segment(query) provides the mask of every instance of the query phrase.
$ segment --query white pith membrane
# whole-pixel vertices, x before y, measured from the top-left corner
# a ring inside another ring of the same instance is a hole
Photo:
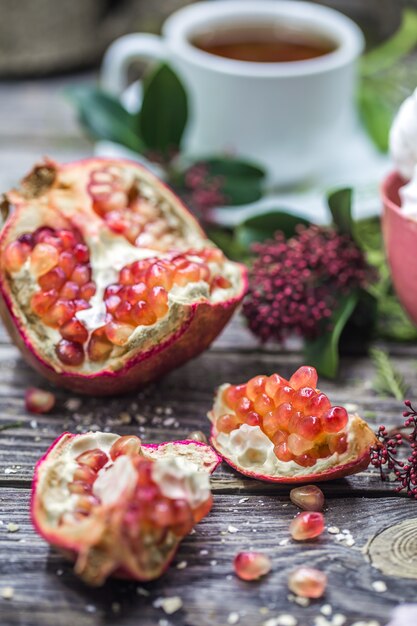
[[[46,539],[58,547],[76,552],[76,572],[91,584],[101,584],[108,575],[120,569],[139,579],[150,579],[160,575],[173,554],[181,538],[170,529],[161,536],[139,534],[136,547],[130,541],[124,541],[124,525],[116,530],[113,520],[121,515],[121,503],[136,502],[134,493],[139,475],[130,457],[126,455],[118,456],[114,461],[110,459],[97,473],[92,492],[99,502],[84,519],[77,519],[75,515],[79,494],[71,493],[68,486],[73,480],[75,470],[80,467],[75,459],[84,452],[98,448],[108,455],[112,446],[120,437],[111,433],[92,432],[81,435],[64,434],[38,466],[33,489],[32,512],[37,528]],[[158,487],[162,495],[172,500],[186,500],[193,511],[211,498],[209,476],[219,462],[217,455],[209,446],[188,442],[170,442],[156,446],[141,445],[141,454],[152,463],[152,480]]]
[[[188,212],[180,206],[175,196],[149,173],[127,162],[93,161],[58,170],[56,179],[52,186],[41,196],[24,200],[18,192],[11,192],[8,196],[9,201],[18,207],[18,218],[13,221],[2,244],[3,252],[6,245],[26,233],[31,233],[44,226],[56,229],[78,229],[89,249],[92,274],[91,280],[96,284],[96,294],[89,300],[90,308],[76,313],[75,317],[82,322],[90,334],[96,329],[103,326],[106,309],[103,298],[104,291],[108,285],[118,283],[119,270],[135,261],[148,258],[169,258],[173,253],[150,248],[136,247],[123,236],[113,232],[94,210],[87,188],[90,172],[106,167],[115,167],[129,186],[135,186],[149,203],[158,207],[164,217],[179,233],[178,245],[174,248],[176,254],[185,254],[190,261],[202,259],[186,252],[190,249],[197,251],[216,247],[204,235]],[[144,352],[164,341],[185,324],[190,314],[190,304],[207,302],[211,304],[227,302],[234,299],[243,289],[241,268],[225,258],[223,263],[207,262],[213,276],[220,275],[230,281],[230,287],[225,288],[215,287],[211,292],[208,283],[204,281],[190,282],[184,286],[174,285],[168,293],[168,312],[153,324],[137,326],[123,346],[114,346],[111,354],[103,363],[89,360],[87,352],[83,363],[79,366],[63,365],[56,355],[55,346],[62,338],[58,329],[49,327],[30,309],[30,298],[40,288],[30,270],[29,258],[19,271],[13,273],[7,280],[11,296],[14,314],[20,321],[25,333],[40,355],[58,372],[65,370],[93,374],[103,369],[110,370],[120,369],[136,352]]]
[[[223,393],[231,385],[225,384],[218,388],[213,408],[207,415],[213,424],[213,443],[220,455],[230,462],[234,466],[248,472],[257,474],[260,479],[277,478],[282,477],[294,478],[319,474],[336,467],[346,465],[365,454],[375,442],[375,437],[368,425],[357,415],[350,415],[346,427],[338,433],[347,433],[347,450],[341,454],[336,452],[326,458],[319,458],[314,465],[307,467],[301,466],[294,461],[285,462],[278,459],[274,452],[274,444],[259,426],[252,426],[245,424],[227,434],[219,432],[214,428],[218,417],[227,413],[234,414],[223,400]]]

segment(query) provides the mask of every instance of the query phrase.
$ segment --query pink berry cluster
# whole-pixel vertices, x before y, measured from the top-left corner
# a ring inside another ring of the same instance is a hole
[[[340,296],[367,285],[372,278],[372,273],[362,252],[350,237],[339,233],[333,229],[314,225],[307,227],[300,225],[295,236],[287,240],[281,232],[276,233],[273,240],[254,244],[253,250],[255,257],[249,276],[249,291],[243,307],[250,330],[264,342],[270,340],[281,341],[290,334],[296,334],[306,339],[313,339],[329,325],[331,316]]]

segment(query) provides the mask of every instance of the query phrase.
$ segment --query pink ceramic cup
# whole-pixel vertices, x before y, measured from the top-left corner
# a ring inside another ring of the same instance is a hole
[[[392,172],[384,179],[381,189],[384,210],[382,221],[382,227],[386,253],[394,286],[399,299],[413,321],[417,325],[417,220],[404,216],[400,208],[401,202],[398,190],[407,182],[396,172]]]

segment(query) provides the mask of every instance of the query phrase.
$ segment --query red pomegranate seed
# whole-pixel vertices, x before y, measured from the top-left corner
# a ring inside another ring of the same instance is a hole
[[[315,538],[322,534],[324,530],[324,518],[321,512],[310,512],[306,511],[299,514],[290,522],[290,532],[293,539],[297,541],[302,541]]]
[[[251,411],[246,415],[244,420],[246,424],[250,425],[251,426],[256,426],[260,424],[261,419],[258,413],[254,411]]]
[[[315,599],[322,597],[325,592],[327,584],[327,578],[326,574],[314,568],[306,567],[300,567],[290,573],[288,580],[288,586],[291,591],[298,596]]]
[[[234,559],[233,564],[236,575],[242,580],[249,581],[257,580],[270,572],[272,566],[270,558],[266,555],[258,552],[239,552]]]
[[[123,455],[132,456],[136,455],[140,452],[141,446],[141,438],[134,436],[129,435],[121,437],[114,442],[110,450],[110,456],[112,460],[115,460],[118,456]]]
[[[198,264],[192,262],[188,262],[182,267],[178,267],[174,275],[174,283],[180,286],[183,286],[190,282],[198,282],[200,279],[200,269]]]
[[[338,432],[342,430],[346,427],[348,420],[348,415],[346,410],[342,407],[335,406],[326,412],[322,418],[324,431],[330,433],[334,433]]]
[[[216,422],[216,427],[218,431],[227,434],[238,428],[242,424],[236,416],[230,414],[226,414],[219,417]]]
[[[38,282],[39,285],[43,291],[48,291],[51,289],[55,289],[59,291],[62,288],[66,281],[66,276],[64,271],[59,267],[56,267],[45,274],[39,277]]]
[[[92,468],[87,465],[81,465],[75,469],[73,476],[73,481],[82,481],[91,485],[93,484],[97,477],[97,472]]]
[[[70,278],[76,266],[76,260],[71,251],[63,251],[59,256],[58,264],[63,270],[68,278]]]
[[[331,404],[327,396],[323,393],[320,393],[313,397],[310,402],[309,407],[312,413],[312,414],[316,415],[320,417],[327,411],[331,408]]]
[[[123,267],[119,274],[119,280],[122,285],[130,285],[134,284],[135,281],[130,268],[128,267]]]
[[[72,302],[65,300],[59,300],[53,304],[43,316],[43,322],[48,325],[52,327],[60,327],[68,322],[73,316],[75,312],[75,308]]]
[[[106,334],[108,339],[114,344],[118,346],[122,346],[126,344],[135,328],[131,325],[114,322],[109,322],[106,326]]]
[[[322,425],[321,421],[318,417],[314,416],[305,416],[300,418],[297,427],[297,434],[305,439],[310,440],[314,440],[321,434],[322,430]]]
[[[150,325],[154,324],[157,320],[156,315],[150,303],[143,301],[138,301],[132,308],[132,318],[133,322],[137,325]]]
[[[294,433],[291,433],[288,438],[288,449],[294,456],[298,456],[302,455],[306,452],[312,448],[312,442]]]
[[[260,395],[265,392],[265,386],[267,381],[267,377],[262,375],[258,375],[260,376],[256,376],[247,382],[246,387],[246,394],[249,399],[253,402]]]
[[[275,405],[278,406],[284,403],[292,403],[295,397],[296,393],[294,389],[290,386],[286,384],[280,387],[276,393],[273,398]]]
[[[75,282],[80,286],[84,285],[91,280],[91,270],[89,266],[85,265],[77,265],[74,269],[71,275],[71,281]]]
[[[142,282],[132,285],[126,288],[125,296],[128,302],[133,305],[140,301],[148,301],[148,288],[146,284]]]
[[[320,488],[315,485],[306,485],[294,488],[290,492],[290,498],[293,503],[300,508],[306,511],[314,511],[312,512],[322,511],[324,504],[324,495]]]
[[[147,273],[146,282],[149,287],[154,287],[159,286],[169,291],[173,284],[173,273],[171,268],[162,261],[157,261],[151,265]]]
[[[47,413],[51,411],[55,405],[56,399],[53,393],[37,388],[31,387],[26,390],[25,395],[25,405],[27,410],[32,413],[40,414]]]
[[[4,262],[6,270],[10,273],[16,272],[20,270],[23,265],[28,257],[30,252],[30,247],[18,241],[14,241],[7,245],[4,254]]]
[[[24,233],[18,237],[18,241],[23,244],[25,244],[25,250],[29,250],[33,247],[35,242],[33,233]]]
[[[314,367],[306,366],[302,366],[292,375],[289,381],[289,385],[294,389],[297,390],[303,387],[311,387],[315,389],[317,387],[318,379],[317,371]]]
[[[247,385],[244,384],[235,386],[231,385],[224,390],[223,395],[223,400],[230,408],[234,408],[241,399],[246,396],[246,386]]]
[[[82,346],[80,343],[63,339],[56,345],[55,349],[58,358],[65,364],[71,366],[78,366],[82,364],[84,360],[84,351]]]
[[[76,245],[77,241],[76,237],[72,231],[62,229],[57,231],[57,235],[61,241],[64,249],[66,250],[71,249]]]
[[[74,317],[60,328],[60,333],[63,338],[80,343],[84,343],[88,338],[88,331],[80,321]]]
[[[168,310],[168,294],[165,288],[158,286],[151,288],[149,295],[149,301],[152,307],[157,318],[161,318],[167,314]]]
[[[79,243],[75,246],[73,251],[77,262],[80,263],[87,263],[89,260],[89,252],[88,248],[85,244]]]
[[[257,395],[253,401],[255,411],[262,415],[266,414],[276,407],[271,399],[266,393],[261,393]]]
[[[73,481],[67,484],[67,486],[70,493],[75,494],[90,494],[91,492],[91,484],[87,483],[83,481]]]
[[[331,454],[335,453],[342,454],[346,451],[348,447],[347,434],[338,435],[336,434],[329,437],[328,441],[329,453]]]
[[[83,515],[88,515],[92,511],[93,507],[98,505],[99,503],[98,499],[91,495],[81,495],[77,500],[75,507],[75,512]]]
[[[274,452],[278,459],[279,460],[283,462],[288,462],[293,460],[294,458],[293,454],[290,451],[286,442],[284,442],[279,444],[274,447]]]
[[[201,431],[196,430],[191,432],[186,436],[186,439],[191,440],[197,441],[203,443],[207,443],[208,439],[206,435]]]
[[[105,302],[106,306],[108,312],[114,314],[117,309],[121,303],[121,298],[117,295],[109,295],[109,296],[105,298]]]
[[[93,334],[88,345],[88,355],[91,361],[98,362],[103,361],[109,357],[113,349],[113,344],[105,337],[97,333],[93,333]]]
[[[87,301],[89,300],[95,295],[96,291],[96,287],[94,282],[88,282],[80,287],[80,297],[85,300]]]
[[[38,277],[48,272],[57,265],[59,258],[58,250],[52,245],[45,243],[37,243],[32,252],[30,258],[30,268],[33,274]]]
[[[37,292],[31,297],[30,306],[33,312],[37,315],[41,317],[47,313],[50,308],[58,299],[58,293],[53,289],[47,292]]]
[[[48,227],[44,226],[46,227],[41,227],[36,230],[33,234],[34,243],[36,244],[41,242],[45,242],[45,240],[49,238],[54,237],[55,233],[55,232],[52,228]]]
[[[94,448],[86,451],[82,453],[75,459],[78,464],[82,466],[85,465],[92,469],[95,472],[97,472],[108,462],[109,458],[105,452],[98,448]]]
[[[114,312],[114,316],[117,321],[126,323],[128,324],[132,322],[132,306],[129,302],[125,301],[121,301],[120,303]]]
[[[242,397],[238,402],[235,408],[236,415],[240,418],[242,419],[255,409],[254,408],[252,402],[246,397]]]
[[[265,391],[269,396],[269,397],[273,398],[281,386],[288,385],[288,381],[287,381],[277,374],[273,374],[268,377],[265,386]]]

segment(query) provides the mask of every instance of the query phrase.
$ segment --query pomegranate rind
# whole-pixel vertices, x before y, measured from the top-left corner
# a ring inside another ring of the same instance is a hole
[[[53,383],[83,394],[94,395],[113,395],[140,388],[193,358],[208,348],[228,322],[247,291],[247,272],[245,266],[227,261],[237,277],[230,295],[226,300],[213,301],[203,298],[193,302],[183,302],[178,308],[175,319],[171,318],[162,338],[142,348],[134,348],[119,358],[117,364],[104,365],[97,371],[85,371],[82,367],[66,367],[50,359],[45,355],[43,343],[31,330],[10,287],[10,281],[2,261],[6,246],[25,230],[34,228],[37,224],[32,200],[49,202],[51,185],[56,185],[59,193],[59,181],[66,180],[69,171],[74,179],[74,172],[105,164],[115,164],[133,169],[144,182],[161,192],[184,222],[200,241],[209,247],[213,247],[197,222],[185,206],[166,185],[141,165],[129,160],[99,159],[88,159],[78,162],[61,165],[48,161],[35,167],[23,182],[21,189],[10,192],[6,198],[13,210],[7,219],[0,235],[0,313],[10,337],[30,365]],[[78,216],[66,215],[73,225],[94,234],[101,229],[108,230],[108,237],[115,237],[102,220],[91,212],[83,213],[82,208]],[[48,203],[45,211],[55,211]],[[81,191],[81,199],[86,191]],[[55,212],[54,219],[58,219]]]
[[[370,465],[370,449],[377,441],[376,436],[366,422],[357,415],[350,415],[347,428],[348,438],[348,450],[340,455],[335,454],[328,458],[333,459],[328,467],[319,469],[315,466],[299,468],[293,474],[282,475],[277,471],[273,473],[267,472],[262,463],[252,469],[242,466],[234,456],[219,442],[219,434],[215,426],[217,417],[231,410],[224,407],[221,397],[228,385],[222,385],[218,390],[212,411],[207,414],[212,424],[210,443],[226,463],[238,472],[248,477],[267,482],[287,484],[317,483],[342,478],[365,470]],[[292,462],[288,462],[288,468],[296,465]],[[277,466],[284,463],[277,461]],[[240,432],[245,433],[245,428]]]
[[[74,538],[62,532],[59,527],[48,523],[47,515],[44,505],[44,495],[50,481],[56,480],[56,475],[51,477],[50,472],[51,464],[64,455],[68,447],[88,436],[94,437],[103,433],[73,434],[66,432],[57,438],[36,464],[33,477],[30,506],[30,512],[32,523],[38,534],[72,560],[76,560],[81,551],[85,541],[91,538],[89,534],[94,532],[94,528],[81,528]],[[208,444],[189,440],[184,440],[157,444],[142,444],[141,450],[145,457],[154,460],[176,457],[180,457],[198,466],[199,471],[209,474],[215,471],[222,459]],[[125,566],[117,568],[110,572],[110,576],[146,581],[156,579],[167,569],[175,554],[182,537],[180,535],[167,549],[162,563],[151,571],[143,572],[133,562],[131,567]],[[106,576],[102,577],[96,573],[92,577],[91,572],[83,577],[87,583],[94,585],[103,583]],[[101,568],[103,563],[98,563],[97,568]],[[211,495],[209,501],[211,507]]]

